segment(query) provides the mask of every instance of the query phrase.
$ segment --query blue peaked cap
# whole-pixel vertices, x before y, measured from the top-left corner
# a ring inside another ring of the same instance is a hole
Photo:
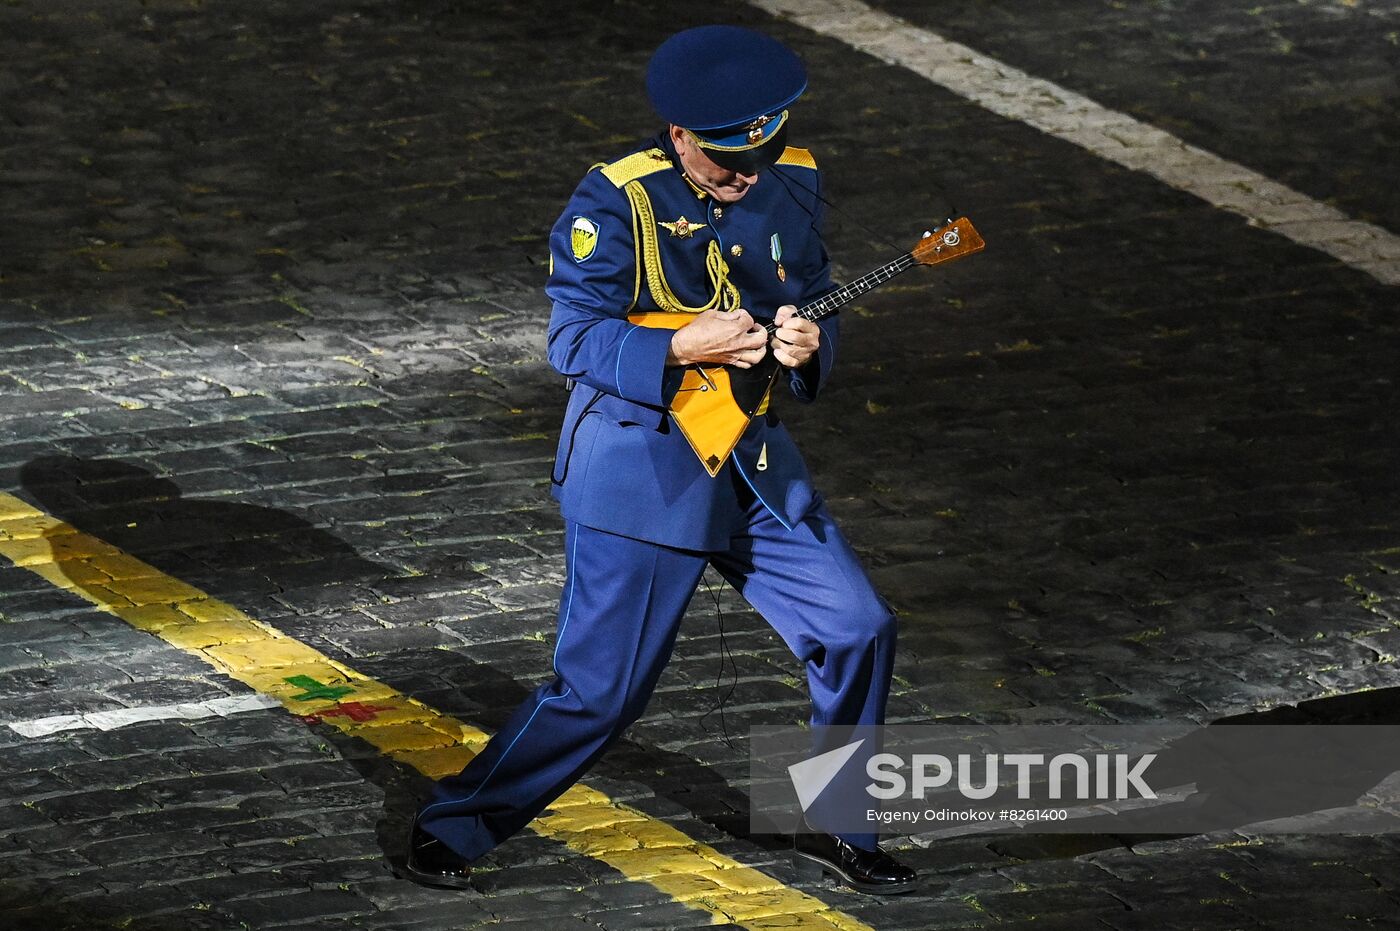
[[[786,133],[787,109],[807,88],[806,70],[799,56],[776,39],[741,26],[711,25],[684,30],[668,38],[654,53],[647,68],[646,85],[650,101],[661,119],[691,131],[710,158],[720,165],[743,171],[755,171],[772,164],[782,152]]]

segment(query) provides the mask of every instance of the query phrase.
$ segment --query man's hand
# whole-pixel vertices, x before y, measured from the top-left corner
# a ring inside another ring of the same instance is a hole
[[[708,310],[696,315],[694,319],[673,333],[667,359],[667,365],[687,365],[699,362],[727,364],[740,368],[749,368],[761,361],[766,353],[766,330],[757,324],[745,309],[740,308],[729,312]]]
[[[796,306],[784,305],[776,311],[775,322],[778,327],[773,336],[772,347],[775,358],[784,366],[795,369],[805,364],[817,350],[820,340],[820,330],[815,322],[796,316]]]

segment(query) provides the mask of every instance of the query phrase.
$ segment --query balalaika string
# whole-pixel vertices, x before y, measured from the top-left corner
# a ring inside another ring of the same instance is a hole
[[[813,321],[817,321],[835,312],[847,303],[918,264],[912,253],[906,253],[890,263],[836,289],[799,309],[795,315]],[[777,324],[769,323],[765,326],[769,336],[773,335],[777,328]]]

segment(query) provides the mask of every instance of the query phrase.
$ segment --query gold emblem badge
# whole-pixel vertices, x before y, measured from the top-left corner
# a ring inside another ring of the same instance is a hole
[[[594,253],[597,244],[599,227],[595,222],[585,217],[577,216],[573,219],[571,230],[571,249],[576,262],[582,263]]]
[[[682,215],[674,222],[659,221],[659,225],[667,229],[673,237],[684,238],[691,238],[696,229],[702,228],[705,224],[690,221]]]
[[[764,115],[753,121],[745,127],[747,130],[746,140],[749,145],[755,145],[763,139],[763,128],[775,118],[773,115]]]

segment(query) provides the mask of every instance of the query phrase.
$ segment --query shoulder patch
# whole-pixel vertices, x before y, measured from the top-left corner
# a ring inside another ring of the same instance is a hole
[[[602,168],[602,174],[619,189],[634,180],[671,167],[671,162],[660,148],[653,148],[626,156]]]
[[[587,217],[574,216],[571,227],[571,250],[576,262],[582,263],[592,256],[597,246],[599,230],[597,223]]]
[[[794,165],[814,170],[817,168],[815,160],[810,151],[806,149],[788,146],[776,162],[781,165]]]

